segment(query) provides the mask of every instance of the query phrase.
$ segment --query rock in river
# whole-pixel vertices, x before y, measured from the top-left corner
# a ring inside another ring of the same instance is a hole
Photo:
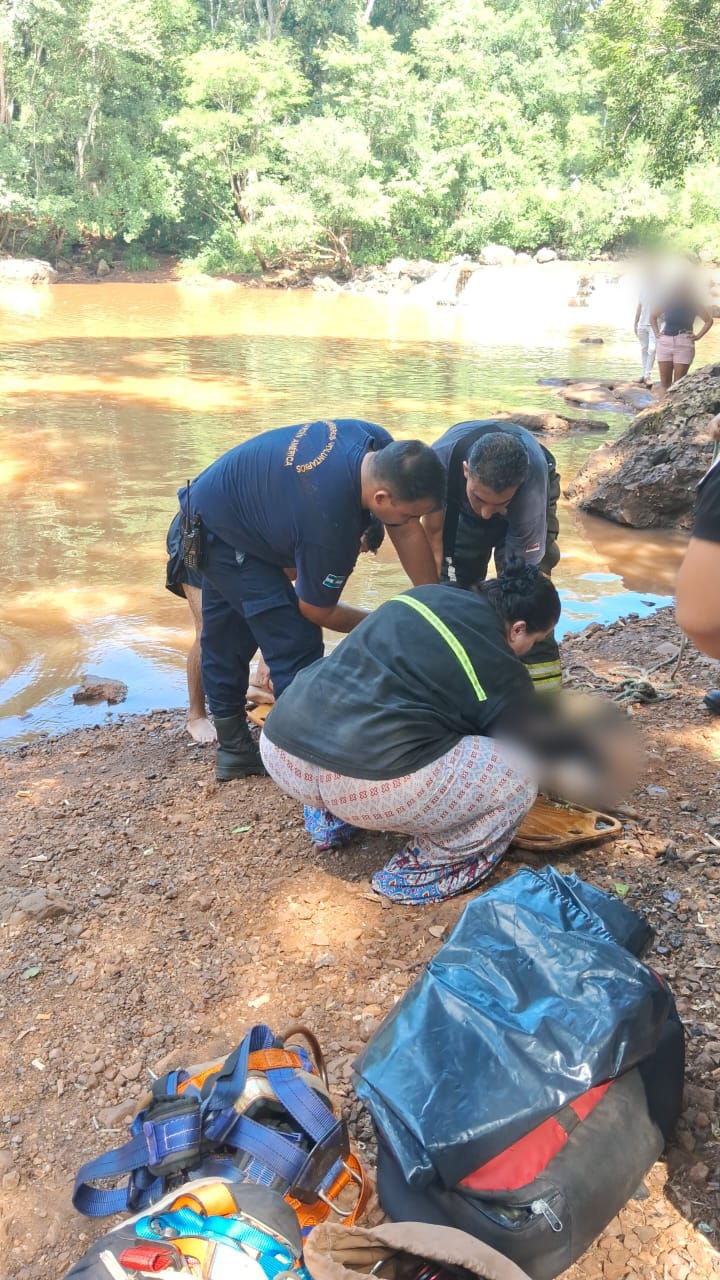
[[[545,410],[518,412],[499,411],[493,417],[511,421],[516,425],[522,427],[531,432],[542,434],[556,434],[577,431],[590,431],[603,432],[609,430],[609,424],[603,420],[591,418],[572,418]]]
[[[566,492],[566,496],[582,510],[634,528],[658,528],[691,529],[695,503],[695,487],[711,463],[712,447],[708,434],[709,418],[720,411],[720,364],[706,366],[688,375],[672,388],[664,399],[639,413],[625,433],[612,443],[601,446],[590,458]]]
[[[125,700],[128,692],[127,685],[121,681],[100,676],[86,675],[83,679],[80,687],[73,692],[73,702],[77,704],[82,703],[92,704],[106,701],[110,705],[115,705]]]
[[[482,249],[478,259],[482,266],[499,266],[508,265],[514,263],[516,255],[514,250],[508,246],[490,243]]]
[[[626,413],[630,410],[639,411],[653,403],[653,397],[650,391],[636,383],[593,380],[581,380],[549,377],[538,379],[539,385],[550,385],[558,387],[560,393],[569,405],[600,411],[618,411]]]

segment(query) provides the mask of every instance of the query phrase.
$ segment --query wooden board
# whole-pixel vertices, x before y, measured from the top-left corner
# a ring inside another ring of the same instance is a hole
[[[247,719],[251,721],[252,723],[261,727],[273,707],[274,703],[270,705],[264,704],[246,708]]]
[[[552,800],[544,796],[539,796],[520,827],[512,843],[517,847],[542,852],[566,850],[580,845],[601,843],[622,834],[622,824],[616,819],[606,814],[580,806]]]

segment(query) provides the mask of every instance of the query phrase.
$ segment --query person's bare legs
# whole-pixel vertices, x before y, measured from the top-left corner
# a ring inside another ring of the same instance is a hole
[[[686,375],[690,367],[690,364],[682,365],[674,364],[673,367],[673,384]]]
[[[195,640],[189,652],[187,662],[187,678],[189,698],[189,710],[186,728],[192,739],[198,744],[210,744],[216,741],[216,731],[212,721],[208,718],[201,674],[201,651],[200,642],[202,627],[202,590],[184,583],[183,589],[189,604],[195,628]]]
[[[661,387],[662,391],[666,392],[672,384],[673,378],[673,363],[670,361],[658,361],[658,368]]]
[[[258,654],[257,660],[250,672],[250,682],[248,690],[248,702],[257,706],[264,705],[273,705],[275,701],[269,670],[262,654]]]

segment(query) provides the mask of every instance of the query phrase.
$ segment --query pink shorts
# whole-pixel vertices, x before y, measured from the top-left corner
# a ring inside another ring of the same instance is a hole
[[[657,340],[656,355],[658,363],[671,363],[675,365],[689,366],[693,361],[695,354],[695,341],[689,333],[681,333],[676,336],[660,335]]]

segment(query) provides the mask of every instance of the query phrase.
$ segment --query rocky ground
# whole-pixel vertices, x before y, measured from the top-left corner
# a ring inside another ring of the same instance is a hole
[[[4,833],[0,893],[4,1095],[0,1136],[0,1233],[4,1275],[15,1280],[55,1280],[101,1228],[74,1215],[69,1202],[73,1175],[80,1162],[121,1140],[152,1070],[204,1059],[233,1046],[248,1023],[266,1020],[278,1028],[298,1018],[315,1028],[327,1052],[333,1086],[359,1145],[372,1162],[371,1126],[351,1094],[352,1059],[458,918],[463,900],[418,910],[388,906],[369,892],[368,877],[397,843],[391,835],[361,838],[342,855],[320,855],[309,849],[298,806],[283,797],[268,779],[216,785],[209,754],[186,739],[179,714],[159,713],[31,744],[0,757]],[[720,1012],[717,993],[720,964],[720,725],[701,709],[701,693],[719,677],[708,661],[688,651],[671,681],[679,639],[671,614],[587,631],[564,646],[570,678],[613,695],[625,679],[645,674],[664,698],[634,708],[648,751],[642,782],[628,800],[623,838],[611,845],[565,857],[560,863],[646,912],[658,932],[652,961],[672,982],[687,1030],[688,1070],[685,1112],[675,1142],[647,1179],[648,1197],[632,1201],[570,1274],[573,1280],[676,1280],[720,1274],[720,1112]],[[499,874],[510,874],[532,857],[510,853]]]

